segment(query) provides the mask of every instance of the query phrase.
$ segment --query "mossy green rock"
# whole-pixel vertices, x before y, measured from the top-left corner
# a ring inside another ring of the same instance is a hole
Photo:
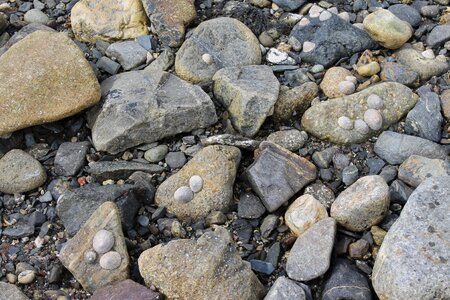
[[[386,129],[391,125],[397,122],[405,116],[409,110],[413,108],[418,100],[418,96],[412,92],[409,88],[401,84],[392,82],[386,82],[368,88],[358,93],[343,97],[328,100],[315,105],[308,109],[303,116],[301,122],[303,127],[306,131],[322,140],[329,141],[338,144],[352,144],[365,142],[371,137]],[[371,95],[378,95],[383,101],[383,107],[379,110],[383,120],[381,130],[374,130],[370,129],[366,132],[362,132],[358,131],[354,128],[349,130],[339,127],[338,123],[338,119],[343,116],[348,117],[354,123],[355,120],[364,120],[364,114],[369,108],[367,102],[367,98]]]

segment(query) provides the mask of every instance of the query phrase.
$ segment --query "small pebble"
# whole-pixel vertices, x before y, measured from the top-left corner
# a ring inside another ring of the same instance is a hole
[[[367,124],[367,123],[360,119],[356,119],[355,122],[354,126],[356,131],[364,135],[368,133],[369,133],[369,128]]]
[[[108,270],[113,270],[119,267],[121,264],[122,259],[119,253],[115,251],[112,251],[105,253],[100,259],[99,263],[102,268]]]
[[[324,71],[324,66],[319,64],[318,65],[314,65],[311,69],[311,72],[314,73],[319,73],[323,71]]]
[[[351,119],[345,116],[342,116],[338,118],[338,125],[342,128],[347,130],[351,130],[353,127],[353,123]]]
[[[354,93],[355,89],[356,88],[354,83],[349,81],[341,81],[338,86],[340,92],[346,95],[348,95]]]
[[[104,253],[109,252],[107,251],[111,250],[114,245],[114,237],[112,233],[110,231],[102,229],[97,232],[94,237],[93,242],[93,247],[96,252],[101,254]]]
[[[432,49],[428,49],[422,52],[422,56],[428,59],[434,59],[435,57],[434,53]]]
[[[184,203],[190,202],[194,197],[194,195],[192,191],[189,187],[185,186],[182,186],[175,191],[174,195],[174,199],[177,201]]]
[[[213,62],[213,58],[210,54],[206,53],[202,55],[202,58],[205,63],[209,65],[211,65]]]
[[[315,47],[316,46],[315,43],[307,41],[303,43],[303,52],[311,52]]]
[[[97,255],[95,251],[90,250],[86,252],[84,256],[85,261],[91,264],[93,264],[95,261],[97,257]]]
[[[309,24],[310,23],[309,19],[305,18],[302,18],[299,22],[298,24],[301,26],[305,26]]]
[[[324,11],[320,14],[319,19],[320,21],[324,21],[330,19],[332,16],[331,12],[327,11]]]
[[[203,186],[203,180],[200,176],[196,175],[195,175],[191,177],[189,181],[189,186],[191,190],[195,193],[196,193],[202,190]]]
[[[372,94],[367,99],[367,104],[370,109],[378,109],[378,110],[383,108],[383,100],[378,95]]]
[[[169,150],[167,145],[158,145],[157,147],[151,148],[144,153],[144,158],[148,161],[152,163],[159,162],[163,160],[168,152],[168,150]]]
[[[372,130],[380,130],[382,127],[383,119],[381,114],[378,110],[372,109],[368,109],[364,114],[364,120],[367,124]]]
[[[21,284],[28,284],[32,283],[35,279],[36,275],[34,271],[30,270],[23,270],[18,276],[18,282]]]

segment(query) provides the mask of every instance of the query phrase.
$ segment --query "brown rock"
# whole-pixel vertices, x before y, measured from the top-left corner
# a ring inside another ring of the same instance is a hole
[[[348,250],[350,258],[351,257],[357,259],[362,259],[369,249],[369,243],[364,239],[360,239],[355,242],[350,244]]]
[[[155,300],[160,299],[160,294],[153,291],[129,279],[122,281],[113,283],[112,285],[108,285],[100,288],[96,290],[90,299],[93,300],[151,300]]]
[[[330,98],[333,98],[345,96],[346,94],[342,92],[339,88],[339,83],[345,80],[347,76],[352,76],[351,72],[344,68],[340,67],[333,67],[326,71],[325,75],[319,87],[323,90],[324,94]]]
[[[184,39],[186,26],[190,24],[197,16],[193,0],[143,0],[143,5],[146,12],[149,17],[152,27],[157,35],[162,44],[172,47],[176,47],[180,46]]]
[[[425,157],[417,155],[412,155],[402,163],[399,168],[398,174],[398,178],[409,185],[413,187],[417,187],[425,180],[430,177],[439,177],[447,175],[450,175],[450,163],[447,161],[439,159],[432,159]]]
[[[441,105],[443,113],[446,119],[450,121],[450,89],[444,91],[441,96]]]
[[[370,232],[371,230],[371,232],[374,242],[377,246],[381,246],[385,236],[387,233],[386,231],[381,228],[377,226],[372,226]]]
[[[100,100],[100,87],[96,77],[83,53],[69,37],[62,33],[56,33],[41,31],[36,31],[14,45],[0,57],[0,109],[0,136],[20,129],[39,124],[56,121],[75,114],[96,103]]]
[[[324,218],[329,217],[325,207],[317,200],[311,195],[303,195],[296,199],[289,207],[285,214],[285,221],[286,225],[290,228],[293,233],[298,236],[302,235],[307,229],[320,220]]]
[[[264,288],[250,268],[248,264],[244,262],[236,252],[234,244],[228,231],[219,226],[214,232],[208,232],[201,236],[197,241],[188,239],[180,240],[174,240],[165,245],[160,244],[143,252],[138,261],[140,272],[147,285],[154,285],[169,299],[185,299],[208,300],[230,299],[251,300],[262,299],[265,293]]]
[[[65,267],[70,271],[85,290],[92,292],[99,288],[114,282],[128,279],[129,275],[128,267],[129,263],[129,258],[122,230],[122,225],[118,208],[113,202],[105,202],[93,213],[76,235],[65,244],[61,251],[59,258]],[[121,260],[120,266],[112,270],[103,269],[99,263],[101,255],[94,252],[92,243],[95,235],[101,228],[114,234],[114,245],[111,250],[120,254]],[[88,261],[87,257],[93,258],[92,262]]]
[[[318,87],[316,83],[312,82],[308,82],[298,86],[291,89],[284,86],[281,87],[278,99],[274,106],[274,111],[273,118],[279,121],[285,121],[289,120],[294,112],[297,112],[297,115],[301,116],[311,104],[312,100],[318,95]]]
[[[98,40],[111,41],[132,39],[139,36],[148,34],[148,19],[145,13],[144,9],[140,0],[81,0],[71,9],[71,21],[72,29],[77,39],[84,42],[94,42]]]

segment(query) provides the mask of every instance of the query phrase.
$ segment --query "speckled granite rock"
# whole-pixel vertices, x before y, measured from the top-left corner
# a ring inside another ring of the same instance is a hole
[[[156,300],[161,299],[160,294],[137,283],[129,279],[117,282],[110,285],[105,286],[97,289],[94,293],[90,299],[93,300],[151,300]]]
[[[446,72],[450,69],[450,66],[448,62],[444,62],[436,59],[432,59],[426,58],[419,51],[405,46],[399,50],[395,54],[398,62],[408,67],[419,74],[421,80],[427,80],[434,76],[438,76]]]
[[[290,119],[295,111],[300,117],[310,105],[312,101],[318,94],[318,87],[316,83],[312,82],[308,82],[298,86],[291,89],[285,87],[281,87],[278,99],[274,105],[274,109],[273,118],[279,121],[286,121]]]
[[[24,294],[22,292],[19,287],[15,286],[17,285],[9,284],[4,282],[0,282],[0,300],[29,300],[29,298]]]

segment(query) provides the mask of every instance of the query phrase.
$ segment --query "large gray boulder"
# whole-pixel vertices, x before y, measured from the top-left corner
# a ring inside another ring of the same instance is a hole
[[[128,148],[144,143],[150,143],[166,137],[200,128],[206,127],[215,123],[217,119],[213,102],[205,92],[199,87],[182,80],[175,76],[166,72],[132,71],[113,76],[101,83],[103,102],[90,112],[89,120],[92,130],[93,143],[97,150],[115,154]]]
[[[450,206],[450,176],[431,177],[420,185],[409,198],[401,213],[400,217],[388,232],[378,253],[373,270],[372,282],[379,299],[450,299],[450,288],[449,284],[450,270],[449,246],[450,240],[450,220],[449,216]]]

